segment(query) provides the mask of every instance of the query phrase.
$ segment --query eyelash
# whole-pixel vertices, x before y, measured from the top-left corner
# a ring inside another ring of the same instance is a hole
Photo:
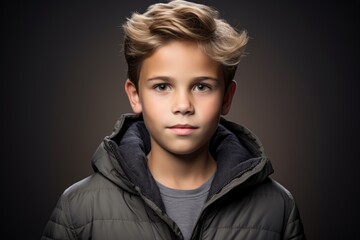
[[[200,83],[196,83],[193,88],[193,89],[198,91],[201,92],[208,91],[212,89],[208,84]],[[168,88],[171,88],[170,84],[166,83],[158,83],[160,84],[156,84],[152,87],[157,91],[161,91],[159,92],[165,91],[170,89]],[[206,89],[202,89],[204,90],[199,89],[199,85],[201,88],[205,88]]]
[[[157,91],[163,91],[168,90],[169,87],[170,89],[170,85],[166,83],[159,83],[161,84],[156,84],[152,87]],[[167,88],[165,89],[160,89],[160,87],[163,88]]]
[[[199,92],[200,90],[202,92],[211,90],[211,87],[209,85],[201,83],[196,83],[198,84],[195,84],[194,88],[195,88],[199,89]],[[199,88],[200,85],[202,88],[206,88],[202,90],[201,90]]]

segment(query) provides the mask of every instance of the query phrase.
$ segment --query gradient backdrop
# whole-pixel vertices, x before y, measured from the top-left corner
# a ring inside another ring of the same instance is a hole
[[[354,5],[324,2],[304,3],[300,1],[242,1],[204,0],[199,2],[211,5],[219,10],[223,18],[240,29],[246,29],[251,37],[247,50],[248,56],[241,62],[236,77],[238,88],[231,112],[226,118],[242,124],[251,129],[262,141],[275,169],[273,177],[292,192],[300,208],[308,239],[354,239],[358,232],[359,220],[359,106],[359,29],[356,24],[358,8]],[[2,32],[1,123],[2,155],[1,164],[2,232],[12,239],[39,239],[59,196],[70,185],[92,173],[90,159],[94,151],[105,136],[111,133],[113,125],[120,114],[130,110],[123,88],[126,77],[126,68],[121,51],[122,34],[120,26],[133,11],[143,12],[152,1],[75,1],[68,3],[61,1],[14,1],[10,3],[2,3]]]

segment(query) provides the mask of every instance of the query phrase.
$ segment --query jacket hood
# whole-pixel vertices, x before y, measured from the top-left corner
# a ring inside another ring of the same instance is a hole
[[[150,137],[141,116],[130,114],[123,114],[115,124],[114,130],[110,136],[106,137],[94,154],[92,164],[95,171],[99,172],[111,181],[127,191],[139,194],[147,198],[157,206],[163,210],[165,209],[161,199],[160,193],[156,183],[148,169],[146,157],[151,148],[150,143]],[[262,145],[256,136],[244,127],[221,118],[218,128],[212,138],[210,144],[210,153],[217,162],[217,170],[210,190],[208,199],[220,197],[237,187],[257,184],[261,182],[270,175],[273,171],[270,161],[266,157]]]

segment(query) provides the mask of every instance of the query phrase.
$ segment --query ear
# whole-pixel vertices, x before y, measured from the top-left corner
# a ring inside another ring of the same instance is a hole
[[[125,91],[129,99],[130,104],[134,113],[139,114],[142,112],[142,106],[140,100],[139,95],[137,91],[136,87],[133,82],[131,82],[128,78],[125,83]]]
[[[227,89],[224,96],[223,101],[221,113],[223,115],[227,115],[230,110],[231,105],[233,97],[235,93],[236,89],[236,82],[233,80],[232,80]]]

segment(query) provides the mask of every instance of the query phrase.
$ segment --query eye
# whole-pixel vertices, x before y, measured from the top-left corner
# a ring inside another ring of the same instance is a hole
[[[195,91],[199,91],[202,92],[211,90],[211,88],[206,84],[199,83],[195,85],[194,88]]]
[[[162,83],[154,85],[154,89],[157,91],[166,91],[170,89],[170,86],[169,85],[164,83]]]

